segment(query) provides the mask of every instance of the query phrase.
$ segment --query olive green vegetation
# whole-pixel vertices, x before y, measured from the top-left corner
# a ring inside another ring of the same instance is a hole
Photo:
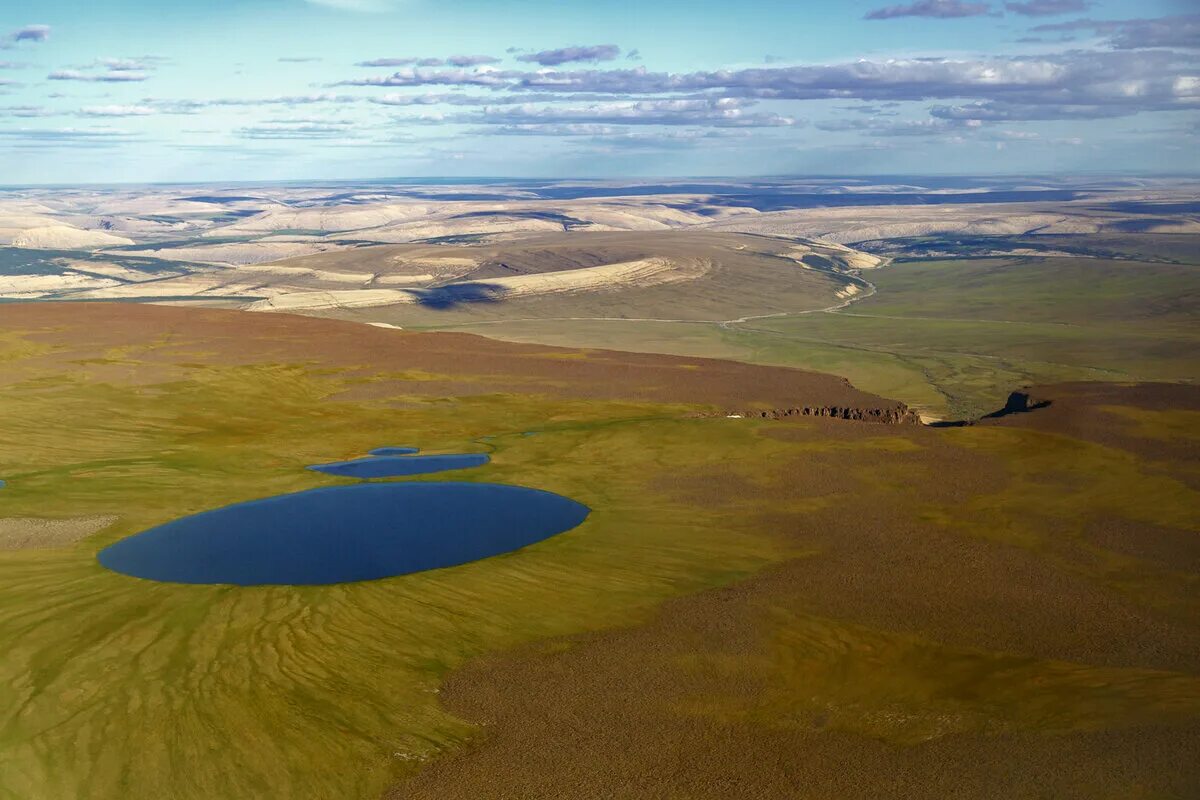
[[[937,465],[917,469],[910,458],[923,447],[899,429],[880,426],[864,438],[787,441],[761,433],[817,423],[685,418],[689,407],[507,395],[444,396],[398,395],[353,402],[354,390],[388,375],[279,363],[222,367],[205,361],[203,342],[159,354],[156,343],[108,349],[89,359],[54,363],[54,347],[10,336],[0,339],[0,477],[0,517],[120,516],[114,527],[68,548],[0,553],[0,799],[374,798],[396,777],[480,732],[438,705],[438,682],[469,658],[539,639],[643,621],[666,598],[728,583],[803,552],[780,537],[779,520],[854,501],[853,482],[836,498],[787,493],[710,506],[665,488],[666,483],[714,472],[750,487],[779,483],[780,465],[820,453],[861,453],[864,479],[881,491],[908,492],[912,481],[932,481]],[[303,469],[304,465],[357,455],[379,445],[417,445],[428,451],[488,451],[493,463],[454,475],[456,480],[514,483],[569,495],[594,509],[582,527],[516,553],[450,569],[335,587],[203,587],[145,582],[101,569],[94,554],[107,543],[169,519],[242,500],[347,482]],[[691,711],[768,723],[780,715],[822,714],[831,725],[903,744],[953,733],[1022,729],[1056,731],[1191,719],[1200,713],[1200,679],[1176,673],[1096,667],[966,649],[849,622],[784,614],[780,619],[778,655],[724,666],[752,672],[775,687],[753,711],[728,707],[713,697]],[[1032,432],[971,428],[947,433],[949,442],[1012,462],[1014,481],[963,506],[925,508],[927,524],[1025,547],[1044,547],[1038,531],[1070,524],[1092,506],[1145,521],[1196,529],[1200,497],[1121,452]],[[1195,613],[1184,577],[1110,554],[1087,567],[1093,580],[1186,620]],[[1173,436],[1195,420],[1139,411],[1135,419],[1150,432]],[[1052,476],[1065,462],[1067,486],[1104,475],[1093,492],[1064,495]],[[410,371],[414,386],[439,376]]]
[[[0,389],[0,472],[10,483],[0,496],[0,517],[120,514],[119,524],[69,549],[0,553],[0,798],[252,797],[325,798],[375,797],[397,772],[468,736],[469,727],[438,709],[438,678],[468,657],[537,638],[631,621],[664,597],[741,577],[780,555],[780,548],[750,530],[730,541],[730,525],[704,510],[672,508],[646,487],[647,478],[674,460],[703,463],[732,457],[751,476],[784,447],[731,422],[681,420],[679,408],[548,400],[500,395],[441,400],[404,396],[370,404],[331,401],[358,380],[297,366],[193,366],[153,384],[120,385],[113,380],[124,361],[110,351],[99,374],[86,364],[68,374],[44,374],[36,368]],[[354,455],[383,444],[414,444],[430,450],[488,450],[493,464],[456,474],[456,479],[513,483],[558,491],[595,509],[582,527],[515,555],[423,574],[347,586],[243,588],[157,584],[108,572],[95,562],[94,552],[110,541],[181,515],[246,499],[341,482],[303,469],[306,464]],[[11,347],[9,368],[22,368]]]
[[[926,637],[779,609],[772,614],[772,646],[766,659],[702,656],[688,667],[714,669],[763,684],[763,692],[749,697],[715,696],[694,698],[687,711],[725,721],[744,721],[766,726],[817,723],[821,728],[852,733],[906,747],[958,735],[999,735],[1029,731],[1049,735],[1185,721],[1200,711],[1200,679],[1188,675],[1145,669],[1098,667],[946,644]]]
[[[494,394],[443,398],[403,394],[369,401],[338,400],[373,376],[288,364],[225,366],[205,363],[200,342],[181,365],[148,358],[155,346],[115,348],[65,369],[44,359],[50,348],[10,337],[0,342],[0,473],[10,484],[0,494],[0,517],[120,515],[114,526],[67,549],[0,552],[0,798],[51,800],[81,798],[376,798],[390,781],[479,732],[441,709],[436,691],[443,676],[472,657],[543,638],[639,622],[666,598],[731,582],[799,553],[769,522],[773,514],[802,514],[855,498],[781,497],[705,507],[661,487],[666,475],[715,468],[750,487],[776,478],[778,463],[810,453],[859,450],[885,482],[885,459],[922,449],[890,428],[851,443],[810,439],[801,444],[759,434],[786,423],[685,417],[686,407]],[[361,454],[371,447],[402,444],[438,451],[487,450],[492,464],[455,474],[455,479],[519,484],[563,493],[594,509],[583,526],[516,553],[454,568],[364,583],[317,587],[188,586],[148,582],[106,571],[93,558],[102,545],[155,524],[219,505],[344,481],[302,469],[307,464]],[[759,712],[793,714],[796,682],[837,712],[832,723],[901,742],[996,726],[1059,730],[1195,717],[1200,711],[1200,681],[1177,673],[1106,669],[969,651],[834,621],[790,623],[781,659],[740,664],[762,676],[788,676]],[[1167,524],[1196,524],[1184,511],[1200,499],[1099,447],[1088,464],[1099,473],[1123,465],[1101,489],[1147,500],[1132,513]],[[989,518],[1026,513],[1026,493],[1014,489],[981,501],[982,522],[958,519],[965,512],[930,508],[930,523],[986,537]],[[1018,431],[956,431],[963,446],[1021,451],[1030,446]],[[927,708],[900,726],[897,706]],[[1027,501],[1035,513],[1051,502],[1042,491]],[[959,716],[954,732],[943,729],[948,706]],[[905,480],[934,480],[907,465]]]
[[[510,340],[706,356],[799,367],[843,375],[858,388],[901,400],[931,416],[956,419],[977,417],[1001,407],[1009,392],[1023,385],[1074,380],[1152,380],[1192,382],[1200,378],[1200,272],[1197,266],[1088,258],[994,258],[899,262],[864,275],[877,285],[877,293],[844,309],[823,313],[803,313],[725,324],[593,320],[587,321],[545,320],[466,326],[458,328]]]

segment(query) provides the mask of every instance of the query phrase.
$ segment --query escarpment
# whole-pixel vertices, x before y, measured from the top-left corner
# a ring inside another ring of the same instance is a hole
[[[885,424],[916,425],[922,424],[918,413],[910,409],[905,404],[897,404],[892,407],[880,408],[830,405],[826,406],[803,406],[779,408],[728,411],[697,415],[709,417],[719,416],[737,418],[783,419],[793,417],[820,417],[853,421]]]

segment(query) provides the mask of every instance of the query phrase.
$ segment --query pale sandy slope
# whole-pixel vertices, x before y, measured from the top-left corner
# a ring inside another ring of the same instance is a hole
[[[517,275],[454,283],[451,287],[454,291],[472,296],[511,299],[566,293],[639,288],[695,279],[703,275],[711,266],[702,260],[684,259],[651,258],[642,260],[540,274]],[[305,311],[422,303],[436,296],[437,289],[362,289],[358,290],[299,292],[284,294],[247,305],[246,309],[252,311]]]
[[[1073,208],[1064,203],[1052,211],[1015,204],[1005,205],[932,205],[820,208],[779,211],[709,223],[703,226],[711,230],[811,237],[833,242],[849,243],[886,239],[952,234],[976,236],[1005,236],[1031,234],[1095,233],[1116,221],[1083,205]]]

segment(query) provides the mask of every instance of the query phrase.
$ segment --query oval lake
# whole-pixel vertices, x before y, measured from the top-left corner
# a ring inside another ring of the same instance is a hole
[[[321,488],[241,503],[184,517],[119,541],[100,551],[97,557],[102,566],[124,574],[158,581],[197,584],[274,585],[312,585],[368,580],[457,565],[516,550],[580,525],[591,510],[568,498],[541,490],[498,484],[439,482],[435,483],[371,483]]]

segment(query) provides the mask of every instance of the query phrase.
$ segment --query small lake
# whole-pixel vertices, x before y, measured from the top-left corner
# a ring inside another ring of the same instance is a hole
[[[578,526],[591,512],[586,506],[554,493],[511,485],[453,482],[396,483],[385,482],[321,488],[237,504],[184,517],[116,542],[98,553],[99,563],[113,571],[151,580],[191,584],[310,585],[369,580],[458,565],[517,550]]]

